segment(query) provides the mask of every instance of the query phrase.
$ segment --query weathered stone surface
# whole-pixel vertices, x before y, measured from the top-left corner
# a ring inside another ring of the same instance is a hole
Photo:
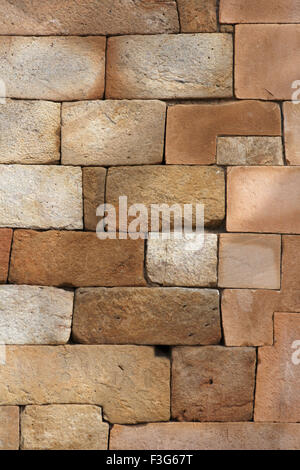
[[[281,253],[281,235],[235,234],[220,234],[219,257],[219,276],[218,285],[222,287],[276,289],[280,289]]]
[[[171,106],[168,109],[166,136],[166,163],[173,164],[211,164],[216,162],[217,136],[247,136],[251,136],[281,136],[281,120],[280,107],[275,103],[266,103],[254,101],[237,101],[232,102],[213,104],[179,105]]]
[[[6,86],[6,96],[11,98],[40,99],[59,101],[94,99],[102,98],[104,89],[105,55],[106,39],[101,37],[14,37],[1,36],[0,41],[0,75]]]
[[[173,349],[172,374],[172,417],[181,421],[248,421],[252,419],[255,375],[256,353],[254,348],[227,348],[219,346],[208,346],[200,348],[192,347],[177,347]]]
[[[255,413],[254,417],[255,421],[272,422],[300,422],[300,397],[299,393],[300,381],[300,313],[275,313],[274,318],[275,340],[275,347],[267,346],[259,349],[257,377],[256,386],[255,409]]]
[[[218,344],[221,338],[218,291],[205,289],[163,288],[93,288],[91,289],[80,289],[76,291],[73,325],[73,338],[75,342],[95,344],[99,343],[120,344],[157,344],[165,345],[196,344]]]
[[[276,24],[264,25],[257,24],[255,25],[237,25],[235,35],[235,90],[237,98],[246,98],[270,100],[290,100],[293,92],[292,85],[294,81],[299,80],[299,73],[300,51],[298,45],[300,41],[300,25],[292,24],[280,25]]]
[[[69,103],[63,105],[62,148],[62,163],[76,165],[103,165],[108,166],[138,164],[148,164],[161,163],[163,157],[166,104],[158,101],[122,101],[106,100],[89,102]]]
[[[108,170],[106,190],[106,202],[112,204],[117,208],[119,201],[119,196],[127,195],[128,199],[128,206],[137,203],[141,203],[147,206],[149,217],[149,232],[150,230],[150,208],[151,204],[167,204],[171,206],[174,204],[179,204],[183,207],[184,204],[195,204],[200,203],[204,204],[204,214],[206,226],[215,226],[220,224],[224,217],[225,206],[224,195],[225,191],[224,184],[224,173],[222,169],[209,167],[157,166],[138,166],[136,167],[130,167],[112,168]],[[194,211],[193,223],[195,221],[195,206]],[[156,214],[158,210],[153,210]]]
[[[300,108],[299,103],[297,104],[290,102],[286,102],[283,104],[284,122],[284,129],[285,145],[286,159],[288,164],[293,165],[300,165]]]
[[[223,23],[300,23],[300,5],[298,0],[252,0],[248,1],[242,0],[221,0],[220,5],[220,22]]]
[[[66,345],[64,346],[6,346],[6,364],[0,367],[0,403],[25,405],[58,404],[70,403],[75,404],[95,404],[103,407],[104,418],[111,423],[129,423],[159,421],[169,421],[170,403],[170,386],[169,382],[170,370],[170,363],[168,358],[160,354],[155,354],[155,348],[144,346],[100,346]]]
[[[24,284],[85,287],[93,286],[144,285],[143,265],[144,259],[144,240],[99,240],[94,233],[58,231],[38,232],[27,230],[20,230],[15,232],[12,252],[9,278],[11,283]]]
[[[193,246],[195,242],[185,238],[181,240],[162,240],[148,239],[147,246],[146,268],[148,277],[152,282],[164,285],[191,286],[209,287],[217,285],[217,265],[218,235],[206,233],[204,237],[204,244],[198,248]]]
[[[300,424],[258,423],[179,423],[171,422],[169,423],[162,423],[133,426],[123,426],[117,425],[113,426],[110,435],[110,450],[151,450],[175,450],[179,449],[184,450],[298,450],[300,445]]]
[[[217,9],[216,0],[177,0],[178,7],[180,19],[181,31],[184,32],[213,32],[217,31]]]
[[[63,344],[68,342],[71,331],[71,326],[73,307],[74,293],[51,287],[22,286],[6,285],[0,287],[0,344]]]
[[[19,0],[12,2],[8,0],[1,0],[0,5],[3,12],[0,21],[0,33],[11,35],[70,35],[101,35],[171,33],[179,30],[176,2],[172,0],[143,0],[138,2],[129,0],[77,0],[71,4],[69,0],[43,0],[42,4],[39,0]]]
[[[0,406],[0,450],[19,450],[19,408],[16,406]]]
[[[281,137],[217,137],[217,164],[222,165],[283,165],[283,154],[282,141]]]
[[[300,236],[283,236],[283,243],[282,266],[282,286],[284,290],[289,289],[294,290],[299,289],[300,283]]]
[[[299,205],[300,191],[300,168],[296,167],[235,167],[228,169],[227,178],[227,231],[250,232],[283,233],[300,233],[300,209]]]
[[[0,107],[0,163],[42,164],[47,163],[58,163],[60,159],[60,104],[56,103],[41,101],[30,101],[6,100],[6,103],[2,103]]]
[[[112,37],[108,39],[106,98],[123,99],[144,99],[205,98],[228,97],[232,96],[232,49],[232,36],[227,34],[211,34],[135,36]]]
[[[106,450],[108,445],[108,437],[109,425],[102,421],[102,413],[100,407],[88,405],[47,405],[45,406],[27,406],[21,415],[21,449],[26,450]]]
[[[21,165],[0,165],[0,185],[1,189],[0,202],[0,227],[18,227],[42,229],[56,228],[75,229],[81,229],[83,225],[82,220],[82,177],[80,168],[55,166]]]
[[[10,229],[0,229],[0,283],[6,283],[8,274],[9,261],[10,255],[11,246],[13,231]]]
[[[94,167],[91,167],[82,169],[83,175],[83,187],[84,209],[84,224],[85,230],[96,230],[97,222],[101,219],[96,216],[96,210],[99,205],[104,203],[105,187],[106,173],[106,169],[102,168]]]

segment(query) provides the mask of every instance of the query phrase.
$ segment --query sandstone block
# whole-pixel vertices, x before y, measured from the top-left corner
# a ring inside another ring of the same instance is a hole
[[[80,289],[76,291],[73,325],[73,337],[75,342],[97,344],[159,344],[163,345],[188,344],[218,344],[221,338],[218,291],[206,289],[160,288],[93,288],[91,289]]]
[[[217,137],[217,164],[222,165],[245,165],[249,166],[254,165],[284,165],[283,156],[282,141],[281,137]]]
[[[180,19],[181,29],[182,32],[213,32],[217,31],[217,9],[216,0],[177,0]]]
[[[16,406],[0,406],[0,450],[19,450],[19,408]]]
[[[102,165],[107,166],[161,163],[163,156],[166,104],[158,101],[120,101],[106,100],[102,101],[67,103],[63,105],[62,148],[62,163],[74,165]]]
[[[300,275],[300,267],[299,263],[300,251],[300,236],[283,236],[283,244],[282,267],[282,286],[284,290],[295,290],[299,289]]]
[[[0,199],[0,227],[18,227],[42,229],[58,228],[73,229],[82,229],[82,177],[80,168],[55,166],[21,165],[0,165],[0,185],[2,189]]]
[[[220,5],[220,22],[223,23],[300,23],[300,6],[298,0],[252,0],[248,1],[242,0],[221,0]]]
[[[5,104],[3,102],[0,107],[0,132],[1,136],[0,147],[0,163],[42,164],[49,163],[58,163],[60,159],[60,104],[43,101],[29,101],[7,100]]]
[[[106,98],[119,99],[146,99],[207,98],[228,97],[232,96],[232,36],[228,34],[213,34],[134,36],[112,37],[108,39]]]
[[[6,96],[13,98],[64,101],[102,98],[104,89],[105,55],[106,39],[102,37],[37,37],[4,36],[0,38],[0,75],[6,86]]]
[[[0,283],[6,283],[8,274],[9,262],[11,246],[13,231],[10,229],[0,229]]]
[[[97,223],[100,219],[96,215],[96,210],[99,205],[104,203],[106,173],[106,169],[102,168],[94,167],[91,167],[82,169],[83,175],[83,187],[84,209],[84,224],[85,230],[90,230],[95,231]]]
[[[102,421],[102,413],[100,407],[88,405],[47,405],[45,406],[26,406],[21,416],[21,448],[24,450],[106,450],[108,445],[108,436],[109,424]]]
[[[85,287],[92,286],[113,286],[144,285],[143,265],[144,261],[144,240],[99,240],[95,233],[58,231],[39,232],[23,230],[15,231],[9,278],[11,283],[24,284]]]
[[[291,165],[300,165],[300,108],[299,103],[295,104],[291,102],[286,102],[283,104],[284,122],[285,150],[287,163]]]
[[[182,421],[248,421],[252,419],[255,375],[256,354],[254,348],[226,348],[219,346],[208,346],[200,348],[192,347],[178,347],[173,349],[172,374],[172,418]]]

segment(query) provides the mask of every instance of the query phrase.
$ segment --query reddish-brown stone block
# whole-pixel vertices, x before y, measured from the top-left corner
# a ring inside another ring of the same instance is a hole
[[[0,283],[6,283],[8,274],[9,263],[11,244],[12,240],[13,230],[11,229],[0,229]]]

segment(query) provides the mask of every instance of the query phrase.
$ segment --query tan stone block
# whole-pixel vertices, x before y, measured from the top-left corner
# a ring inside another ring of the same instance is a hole
[[[70,35],[89,35],[143,34],[166,33],[179,32],[178,18],[176,6],[176,2],[172,0],[143,0],[138,2],[130,0],[77,0],[73,2],[66,0],[43,0],[42,4],[39,0],[19,0],[12,2],[8,0],[0,0],[1,10],[3,14],[0,19],[0,33],[11,35]]]
[[[43,101],[30,101],[6,100],[6,103],[1,103],[0,110],[0,132],[1,136],[0,147],[0,163],[42,164],[49,163],[58,163],[60,159],[60,104]]]
[[[195,34],[109,37],[108,41],[106,81],[106,98],[119,99],[150,99],[203,98],[232,97],[232,75],[233,71],[232,56],[232,36],[228,34],[204,34]]]
[[[35,99],[61,101],[92,99],[102,99],[104,90],[105,54],[106,41],[105,37],[40,37],[0,36],[0,75],[6,87],[6,96],[10,98]]]
[[[84,224],[85,230],[95,231],[97,223],[100,219],[96,216],[96,212],[97,208],[100,204],[104,204],[105,190],[106,173],[106,169],[102,168],[94,167],[91,167],[82,169],[83,179],[83,187],[84,209]]]
[[[0,406],[0,450],[19,450],[19,408],[16,406]]]
[[[172,372],[172,418],[182,421],[247,421],[252,420],[253,408],[256,356],[255,348],[227,348],[219,346],[208,346],[200,348],[192,347],[178,347],[173,349]]]
[[[219,257],[219,275],[218,284],[220,287],[243,288],[280,289],[281,251],[281,235],[236,234],[220,234]]]
[[[63,121],[62,132],[62,163],[74,165],[100,165],[109,166],[139,164],[148,164],[161,163],[163,159],[166,104],[158,101],[130,101],[124,100],[120,101],[106,100],[104,101],[80,102],[63,104],[62,117]]]
[[[274,317],[275,339],[275,346],[267,346],[259,349],[257,377],[256,386],[255,409],[255,413],[254,417],[255,421],[271,422],[300,422],[300,397],[299,393],[300,381],[300,313],[275,313]]]
[[[10,229],[0,229],[0,283],[6,283],[8,274],[9,262],[11,246],[13,231]]]
[[[85,287],[92,286],[145,285],[143,270],[144,258],[144,240],[99,240],[95,233],[81,232],[55,231],[39,232],[24,230],[17,230],[14,235],[9,279],[11,283],[24,284]]]
[[[218,344],[221,338],[219,304],[219,291],[206,289],[162,288],[94,288],[92,289],[80,289],[76,291],[73,325],[73,338],[75,342],[97,344],[156,344],[160,345],[201,344]]]
[[[130,424],[139,422],[168,421],[170,410],[170,360],[162,354],[156,354],[154,348],[145,346],[102,346],[67,345],[63,346],[6,346],[6,364],[0,367],[0,404],[36,405],[55,404],[91,404],[103,406],[103,417],[111,423]]]
[[[180,423],[170,422],[132,426],[126,426],[114,425],[110,434],[110,450],[162,450],[255,450],[298,450],[300,446],[300,424],[258,423]],[[188,462],[187,457],[185,462]]]
[[[238,98],[245,98],[269,100],[291,100],[293,91],[292,86],[294,81],[299,80],[300,51],[298,46],[300,42],[300,25],[292,24],[287,24],[283,25],[275,24],[265,25],[257,24],[255,25],[237,25],[235,35],[235,91]]]
[[[220,0],[220,22],[223,23],[300,23],[300,6],[298,0],[252,0],[248,1],[242,0]]]
[[[300,165],[300,108],[299,103],[297,104],[290,102],[286,102],[283,104],[284,122],[284,129],[285,145],[286,159],[288,164],[293,165]]]
[[[216,0],[177,0],[180,19],[181,32],[217,32],[217,4]]]
[[[281,117],[279,105],[275,103],[266,103],[255,101],[237,101],[232,102],[213,104],[179,105],[170,106],[168,110],[166,136],[166,164],[211,164],[216,161],[217,141],[217,136],[281,136]]]
[[[109,424],[102,421],[102,412],[100,407],[88,405],[47,405],[45,406],[27,406],[21,415],[21,449],[26,450],[106,450],[108,445],[108,438]]]
[[[298,203],[300,195],[300,168],[296,167],[233,167],[227,170],[227,231],[246,232],[285,233],[300,233],[300,208]]]
[[[283,243],[282,266],[282,286],[284,290],[295,290],[299,289],[300,283],[300,236],[283,236]]]
[[[283,165],[283,150],[281,137],[217,137],[217,164],[222,165],[245,165],[249,166],[254,165]]]

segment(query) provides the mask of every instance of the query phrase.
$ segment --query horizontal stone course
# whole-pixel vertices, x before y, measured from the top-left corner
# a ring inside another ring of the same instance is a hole
[[[300,6],[298,0],[220,0],[220,22],[223,23],[300,23]]]
[[[19,408],[16,406],[0,406],[0,451],[9,450],[19,450]]]

